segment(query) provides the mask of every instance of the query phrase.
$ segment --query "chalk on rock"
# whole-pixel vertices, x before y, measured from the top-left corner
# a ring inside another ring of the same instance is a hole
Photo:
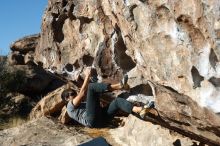
[[[132,95],[127,98],[128,101],[133,103],[137,102],[145,104],[148,104],[150,101],[154,101],[154,97],[152,96],[147,96],[142,94],[138,94],[136,95]]]

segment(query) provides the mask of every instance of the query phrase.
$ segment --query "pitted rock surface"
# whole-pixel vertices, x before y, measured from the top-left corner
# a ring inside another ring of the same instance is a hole
[[[41,62],[47,69],[56,68],[56,72],[63,73],[64,67],[68,64],[72,65],[74,71],[81,71],[76,66],[80,61],[82,66],[95,65],[99,70],[99,74],[104,78],[108,77],[118,80],[122,75],[136,67],[143,71],[143,77],[154,81],[162,85],[168,86],[180,93],[189,96],[203,106],[211,108],[215,112],[220,112],[218,106],[220,103],[219,94],[220,96],[218,80],[220,76],[219,65],[219,61],[220,53],[217,41],[219,26],[219,10],[220,4],[218,0],[206,1],[208,0],[180,0],[166,1],[154,0],[147,1],[133,0],[115,0],[111,1],[105,0],[87,0],[83,1],[79,0],[74,1],[68,0],[56,0],[58,1],[48,0],[48,6],[43,17],[41,36],[35,54],[36,62]],[[83,58],[87,58],[87,62],[82,62]],[[140,74],[135,74],[135,76],[140,76]]]

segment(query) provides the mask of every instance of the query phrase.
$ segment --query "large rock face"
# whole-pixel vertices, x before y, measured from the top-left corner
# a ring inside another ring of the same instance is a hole
[[[115,141],[122,146],[142,146],[146,145],[151,146],[179,146],[183,145],[184,146],[189,146],[196,145],[199,143],[196,141],[194,141],[179,134],[175,132],[165,129],[158,125],[155,125],[149,122],[145,122],[133,116],[129,116],[126,120],[125,122],[125,126],[115,129],[110,130],[110,134],[114,137]]]
[[[189,96],[195,100],[202,106],[206,106],[213,109],[216,112],[220,112],[219,85],[220,70],[219,61],[220,53],[218,45],[216,42],[217,32],[219,29],[218,21],[220,4],[218,0],[206,1],[208,0],[175,0],[171,1],[167,0],[162,1],[158,0],[141,1],[139,0],[116,0],[112,1],[104,0],[87,0],[83,1],[59,0],[55,1],[49,0],[47,9],[43,17],[41,37],[36,50],[36,60],[43,63],[45,68],[52,68],[56,67],[57,72],[65,72],[72,75],[74,71],[80,70],[79,64],[84,66],[95,65],[99,70],[99,74],[105,77],[112,77],[117,80],[124,72],[128,72],[136,66],[143,71],[143,76],[156,82],[162,85],[169,86],[178,92]],[[66,70],[68,66],[71,66],[70,72]],[[139,76],[139,73],[134,76]]]

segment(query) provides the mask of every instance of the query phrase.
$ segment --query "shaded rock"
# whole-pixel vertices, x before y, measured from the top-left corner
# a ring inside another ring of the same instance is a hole
[[[20,92],[25,93],[28,95],[32,95],[38,93],[42,93],[52,80],[52,77],[43,70],[43,69],[36,66],[21,65],[17,65],[15,66],[11,66],[7,68],[11,73],[20,71],[24,72],[24,80],[26,81],[23,86],[19,89]]]
[[[22,76],[24,82],[18,88],[16,92],[19,92],[32,97],[35,97],[40,94],[43,95],[63,85],[63,81],[54,75],[46,71],[42,68],[38,66],[34,65],[30,64],[32,65],[21,65],[7,66],[6,68],[10,74],[11,73],[21,72],[23,73]]]
[[[35,34],[35,35],[28,36],[20,39],[11,44],[10,48],[11,48],[12,51],[17,51],[23,54],[25,54],[30,51],[35,51],[35,49],[38,43],[38,41],[40,37],[40,35],[39,34]]]
[[[24,65],[24,56],[17,51],[13,51],[15,52],[11,52],[8,56],[7,62],[11,65]]]
[[[19,125],[26,122],[27,121],[27,117],[29,113],[33,107],[35,103],[32,99],[24,95],[16,93],[10,93],[5,97],[1,97],[0,102],[1,100],[0,107],[0,130],[18,126]]]
[[[9,56],[5,61],[0,63],[0,75],[1,73],[0,89],[3,95],[0,96],[3,96],[7,91],[7,93],[12,92],[18,92],[28,96],[36,99],[39,95],[43,96],[46,94],[63,85],[65,81],[64,81],[57,75],[55,75],[47,71],[46,71],[41,67],[36,65],[33,60],[33,52],[30,52],[25,55],[25,62],[26,64],[24,66],[24,55],[23,55],[18,52],[12,52]],[[22,60],[14,60],[12,59],[14,55]]]
[[[18,115],[24,116],[28,114],[33,106],[33,101],[30,99],[31,98],[22,94],[16,93],[11,93],[6,96],[7,97],[2,97],[1,100],[1,107],[0,114],[5,116]]]
[[[31,51],[27,53],[24,57],[24,63],[27,64],[35,64],[34,59],[34,52]]]
[[[91,139],[91,137],[85,134],[79,133],[74,127],[68,128],[52,120],[45,117],[42,117],[42,118],[35,120],[29,122],[23,125],[13,128],[1,131],[0,132],[0,145],[4,146],[13,145],[28,145],[32,146],[41,145],[57,145],[62,146],[77,145],[83,142],[87,141]]]
[[[69,116],[67,112],[66,106],[65,105],[62,109],[60,116],[58,117],[59,121],[63,124],[67,124],[71,122],[72,120]]]
[[[14,96],[11,98],[11,102],[13,102],[15,107],[16,108],[18,109],[18,113],[21,115],[25,115],[30,112],[31,108],[33,108],[33,100],[29,99],[31,98],[21,94],[16,95],[18,96]]]

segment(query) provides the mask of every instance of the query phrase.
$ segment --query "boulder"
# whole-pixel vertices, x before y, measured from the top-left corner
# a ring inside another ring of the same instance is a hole
[[[71,120],[67,114],[66,109],[65,103],[62,100],[61,95],[64,90],[68,88],[72,88],[72,89],[77,91],[79,90],[77,86],[72,82],[68,82],[68,83],[47,94],[46,96],[42,97],[42,98],[32,110],[30,114],[30,119],[35,119],[44,116],[55,116],[59,115],[58,119],[62,122],[60,123],[66,124],[70,122]]]
[[[91,140],[91,137],[85,134],[79,133],[77,129],[73,127],[67,127],[61,124],[60,124],[53,120],[45,117],[41,117],[41,118],[34,120],[17,127],[0,131],[0,145],[2,146],[15,145],[28,145],[32,146],[41,145],[57,145],[62,146],[77,145],[86,141]]]
[[[157,112],[155,118],[155,114],[153,117],[157,120],[150,120],[151,118],[149,120],[153,122],[154,121],[158,123],[158,122],[163,126],[178,132],[193,139],[200,141],[201,143],[205,143],[209,145],[220,145],[220,129],[219,125],[220,121],[220,117],[218,116],[209,109],[202,107],[201,107],[194,101],[189,97],[172,91],[172,89],[158,85],[156,87],[156,97],[155,99]]]
[[[62,101],[61,94],[65,88],[64,86],[63,86],[50,93],[41,99],[37,104],[32,110],[30,114],[30,119],[33,119],[38,118],[44,116],[51,116],[58,113],[58,114],[62,112],[61,111],[63,107],[66,104]]]
[[[200,143],[199,142],[183,136],[178,133],[168,129],[164,128],[159,125],[152,124],[151,122],[147,122],[140,119],[134,116],[130,115],[126,120],[125,118],[125,126],[110,130],[110,134],[112,137],[116,142],[118,144],[122,146],[142,146],[146,145],[151,146],[182,146],[180,145],[186,146],[190,146],[194,145],[196,146]]]
[[[151,100],[155,100],[156,108],[151,111],[144,119],[144,120],[152,122],[157,124],[163,127],[177,132],[185,136],[204,144],[213,145],[219,145],[220,131],[219,122],[220,124],[220,117],[211,110],[207,108],[201,106],[196,102],[189,97],[181,94],[177,92],[173,89],[166,86],[162,86],[144,78],[141,74],[142,74],[140,70],[131,71],[133,72],[129,72],[129,78],[130,76],[129,83],[131,88],[129,93],[122,93],[117,96],[126,98],[130,95],[135,95],[139,94],[146,95],[148,98],[151,97]],[[134,77],[133,75],[137,73],[141,75]],[[145,126],[142,124],[143,128]]]
[[[58,117],[59,121],[63,124],[67,124],[71,122],[72,120],[69,116],[67,112],[66,106],[65,105],[62,109],[60,116]]]
[[[143,119],[157,124],[168,129],[175,131],[185,136],[204,144],[213,145],[220,145],[220,129],[219,125],[220,121],[220,117],[211,110],[204,107],[200,107],[198,103],[193,100],[189,97],[185,95],[180,94],[171,88],[166,86],[162,86],[151,81],[145,79],[140,76],[132,79],[132,73],[130,73],[130,78],[129,82],[131,87],[130,93],[131,95],[142,94],[152,98],[155,102],[156,107]],[[118,96],[127,98],[129,94],[122,94]],[[142,128],[144,129],[144,124],[137,124],[143,126]],[[139,71],[135,71],[136,73]],[[142,82],[142,84],[139,83]]]
[[[23,54],[25,54],[29,52],[30,51],[35,51],[35,49],[38,43],[38,41],[40,37],[40,35],[38,34],[34,34],[36,35],[32,35],[24,37],[14,42],[10,45],[11,50],[13,51],[17,51]]]

